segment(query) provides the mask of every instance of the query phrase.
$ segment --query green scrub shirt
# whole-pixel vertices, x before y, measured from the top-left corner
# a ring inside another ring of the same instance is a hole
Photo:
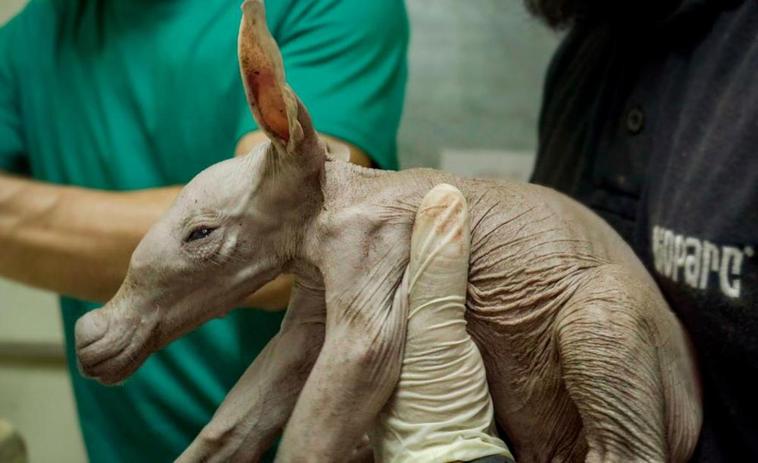
[[[111,190],[131,190],[185,183],[202,169],[231,155],[239,137],[256,128],[245,102],[238,71],[236,41],[241,12],[239,0],[35,0],[0,30],[0,169],[50,182]],[[76,319],[97,305],[65,297],[61,299],[68,363],[87,452],[92,462],[165,462],[173,460],[202,429],[233,384],[278,329],[283,315],[254,310],[239,310],[203,326],[154,355],[123,385],[109,388],[82,377],[76,367],[73,330]],[[407,19],[402,0],[268,0],[267,21],[282,50],[288,81],[309,109],[318,130],[350,142],[364,150],[382,168],[396,168],[395,142],[406,80]]]

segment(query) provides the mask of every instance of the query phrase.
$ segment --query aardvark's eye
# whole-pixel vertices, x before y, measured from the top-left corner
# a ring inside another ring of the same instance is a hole
[[[184,241],[186,242],[190,242],[205,238],[211,234],[215,229],[211,227],[205,226],[201,226],[192,230],[187,236]]]

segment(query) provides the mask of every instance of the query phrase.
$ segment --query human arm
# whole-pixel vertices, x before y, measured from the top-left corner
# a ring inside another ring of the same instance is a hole
[[[109,300],[115,293],[125,276],[131,254],[145,233],[170,205],[181,187],[167,187],[125,192],[115,192],[52,184],[0,172],[0,239],[3,243],[3,251],[0,255],[0,276],[18,281],[28,285],[83,299],[101,302]],[[291,277],[285,276],[271,282],[246,300],[246,305],[271,309],[283,308],[289,295]]]
[[[147,230],[178,193],[179,188],[163,188],[124,193],[103,191],[51,184],[25,178],[0,173],[0,237],[4,244],[4,251],[0,256],[0,275],[30,285],[89,300],[105,301],[113,295],[123,280],[131,253]]]

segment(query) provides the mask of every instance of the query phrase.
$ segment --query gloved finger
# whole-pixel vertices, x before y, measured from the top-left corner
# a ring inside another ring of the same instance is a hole
[[[448,184],[441,184],[432,189],[424,198],[418,208],[411,241],[411,253],[409,267],[409,312],[408,341],[415,345],[426,344],[428,338],[436,346],[439,342],[455,340],[465,327],[463,316],[467,284],[470,247],[469,215],[465,199],[460,191]],[[451,324],[459,324],[459,330],[444,329]]]
[[[394,396],[380,416],[375,431],[379,460],[406,463],[418,461],[470,461],[490,455],[509,455],[507,448],[494,431],[494,414],[482,359],[476,346],[466,330],[465,306],[470,248],[469,214],[464,196],[454,187],[444,184],[435,187],[424,197],[418,209],[411,240],[410,260],[406,277],[398,292],[404,291],[408,302],[408,318],[405,348],[400,378]]]

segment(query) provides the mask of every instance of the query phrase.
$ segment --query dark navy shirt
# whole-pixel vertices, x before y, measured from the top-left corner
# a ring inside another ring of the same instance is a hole
[[[660,16],[601,12],[579,18],[555,55],[547,77],[540,123],[538,159],[532,181],[566,192],[598,212],[631,244],[657,281],[669,303],[689,331],[697,352],[704,391],[704,422],[694,462],[758,461],[758,0],[684,1]]]

